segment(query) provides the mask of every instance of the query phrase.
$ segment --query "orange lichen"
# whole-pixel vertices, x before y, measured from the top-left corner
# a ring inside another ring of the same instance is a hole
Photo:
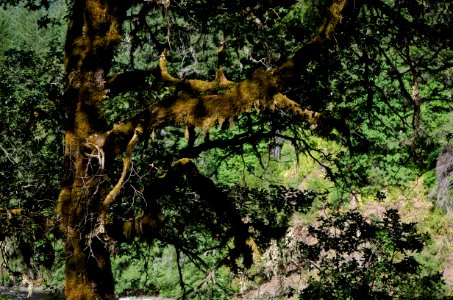
[[[163,221],[163,215],[159,213],[157,213],[152,214],[144,214],[140,216],[134,220],[134,227],[136,236],[139,236],[144,238],[150,240],[155,233],[160,229]]]
[[[60,217],[62,227],[66,227],[67,225],[66,223],[70,216],[71,210],[71,205],[72,201],[71,196],[71,189],[67,187],[62,187],[58,198],[56,207],[58,216]]]
[[[256,70],[251,78],[233,86],[225,92],[211,95],[195,95],[183,92],[176,97],[157,104],[150,108],[150,115],[151,127],[155,127],[164,124],[170,124],[191,125],[201,129],[207,131],[216,124],[221,124],[226,121],[254,108],[259,109],[269,107],[272,102],[272,97],[273,87],[275,84],[268,71]],[[193,84],[198,84],[198,81]]]

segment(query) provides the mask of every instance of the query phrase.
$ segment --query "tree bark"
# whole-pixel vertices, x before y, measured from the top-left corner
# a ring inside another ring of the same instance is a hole
[[[65,65],[68,82],[64,98],[68,120],[65,139],[65,175],[57,204],[57,212],[65,239],[66,266],[65,271],[66,282],[65,291],[67,299],[114,299],[114,284],[108,247],[111,239],[127,241],[138,235],[149,240],[150,234],[159,229],[162,218],[157,204],[146,211],[140,217],[114,224],[107,222],[107,211],[118,195],[130,166],[134,147],[141,140],[141,136],[159,126],[175,124],[195,127],[207,130],[214,126],[253,109],[285,109],[313,124],[318,122],[321,114],[305,109],[282,94],[287,83],[296,80],[297,69],[303,68],[315,56],[317,51],[331,35],[334,27],[341,21],[341,11],[345,5],[346,0],[333,0],[329,15],[323,23],[317,36],[305,46],[290,60],[279,68],[269,71],[256,70],[250,77],[239,83],[230,82],[223,75],[220,63],[213,83],[197,80],[184,80],[172,77],[167,71],[165,52],[161,56],[160,62],[161,80],[183,88],[164,101],[155,104],[138,116],[116,125],[109,131],[102,107],[103,100],[116,81],[107,79],[113,58],[113,53],[121,38],[121,29],[128,7],[128,1],[106,0],[74,0],[70,18],[65,49]],[[249,241],[240,217],[236,216],[230,225],[237,228],[241,238],[235,239],[238,248],[250,249],[253,241]],[[112,162],[117,155],[125,153],[120,179],[113,183]],[[196,186],[209,186],[209,182],[200,176],[191,163],[182,163],[192,174],[192,183]],[[188,88],[191,93],[184,93]]]
[[[109,253],[102,235],[93,230],[99,226],[100,209],[110,186],[108,173],[114,154],[112,149],[105,149],[105,140],[106,122],[102,112],[102,101],[108,90],[104,86],[113,56],[113,50],[120,40],[120,28],[127,8],[122,3],[127,1],[93,0],[75,0],[72,8],[65,49],[65,65],[68,81],[64,99],[68,117],[65,141],[65,167],[66,174],[57,204],[57,210],[62,230],[66,236],[64,249],[66,257],[65,278],[65,292],[68,299],[114,299],[114,284]]]

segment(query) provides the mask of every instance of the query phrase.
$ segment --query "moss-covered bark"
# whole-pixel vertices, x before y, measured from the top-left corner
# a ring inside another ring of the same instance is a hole
[[[107,217],[108,210],[119,193],[131,165],[132,153],[142,135],[150,134],[149,129],[169,124],[177,124],[209,130],[213,126],[253,109],[259,110],[279,108],[288,110],[314,124],[319,120],[319,114],[303,108],[281,94],[286,85],[297,76],[297,70],[304,67],[326,40],[330,38],[333,29],[341,19],[341,11],[347,2],[343,0],[334,0],[329,15],[321,27],[318,35],[297,53],[295,57],[279,68],[268,71],[257,70],[247,79],[239,83],[230,82],[225,78],[220,62],[214,80],[210,82],[195,80],[184,80],[172,77],[166,69],[165,51],[160,58],[161,80],[176,86],[175,94],[164,101],[156,104],[138,116],[115,126],[109,130],[102,108],[102,102],[109,90],[115,88],[107,78],[113,58],[113,53],[120,40],[121,34],[120,30],[128,7],[127,1],[104,0],[75,0],[71,13],[65,49],[65,64],[68,81],[64,98],[69,118],[66,130],[65,149],[65,167],[66,174],[57,204],[57,210],[62,230],[65,235],[66,274],[66,285],[65,292],[68,299],[114,299],[114,285],[107,242],[111,239],[119,241],[131,241],[135,235],[149,239],[151,234],[159,229],[162,218],[158,205],[152,205],[142,215],[130,220],[115,222]],[[247,229],[239,215],[230,224],[237,232],[235,243],[238,249],[242,247],[250,258],[254,243],[248,238]],[[193,164],[186,160],[178,160],[179,164],[192,174],[190,182],[202,192],[203,188],[209,187],[214,192],[213,183],[199,175]],[[123,168],[119,179],[111,178],[113,161],[116,156],[124,153]],[[234,216],[233,209],[225,206],[223,210]]]
[[[120,1],[86,0],[75,0],[69,25],[65,50],[65,65],[68,78],[67,90],[65,94],[65,101],[69,118],[67,126],[65,145],[65,165],[66,175],[57,205],[57,209],[62,229],[65,234],[65,254],[67,258],[65,271],[66,281],[65,293],[68,299],[114,299],[114,287],[109,254],[101,235],[97,235],[93,229],[98,227],[102,204],[108,192],[109,179],[107,175],[111,160],[114,154],[112,149],[105,149],[105,138],[106,124],[101,107],[103,99],[107,91],[104,85],[111,63],[114,49],[120,39],[120,28],[126,9]]]

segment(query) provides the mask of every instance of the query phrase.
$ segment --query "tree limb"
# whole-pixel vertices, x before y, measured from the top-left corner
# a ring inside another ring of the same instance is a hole
[[[255,243],[250,235],[248,231],[248,225],[243,222],[236,209],[221,190],[218,189],[212,180],[202,175],[194,163],[189,158],[182,158],[174,163],[171,169],[161,177],[172,181],[185,175],[189,184],[200,196],[204,198],[216,213],[230,223],[231,229],[231,234],[234,238],[234,243],[235,247],[231,255],[231,259],[230,263],[234,264],[234,260],[242,254],[244,259],[244,266],[250,266],[253,261],[253,257],[259,257],[259,253]]]
[[[213,125],[220,124],[245,112],[255,109],[259,111],[265,109],[274,110],[276,107],[290,111],[315,125],[320,114],[303,108],[295,102],[287,98],[281,93],[283,88],[287,85],[286,81],[293,79],[295,69],[305,69],[307,63],[317,56],[325,41],[331,39],[335,28],[340,23],[342,16],[342,11],[346,5],[347,0],[333,0],[326,18],[320,28],[318,34],[297,52],[294,57],[276,69],[268,71],[260,70],[255,70],[250,77],[236,84],[224,79],[220,63],[215,81],[209,81],[175,78],[168,72],[166,56],[166,50],[161,54],[159,62],[162,80],[169,83],[186,87],[177,92],[174,96],[154,105],[149,109],[150,119],[150,128],[168,124],[189,125],[208,131]]]
[[[127,146],[126,152],[125,156],[123,160],[123,169],[120,178],[114,187],[105,198],[100,208],[100,224],[101,232],[104,232],[105,220],[108,209],[112,203],[118,195],[124,183],[127,174],[129,170],[132,163],[132,157],[133,151],[143,133],[143,127],[139,124],[135,129],[134,135],[132,137]]]

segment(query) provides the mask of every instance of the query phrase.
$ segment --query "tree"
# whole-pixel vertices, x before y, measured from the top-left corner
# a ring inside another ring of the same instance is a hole
[[[310,57],[314,55],[331,36],[334,28],[339,21],[345,2],[334,3],[319,33],[292,59],[273,71],[255,70],[250,77],[236,84],[226,80],[220,63],[214,81],[186,80],[173,77],[167,70],[166,50],[162,49],[159,63],[161,80],[179,86],[172,96],[152,106],[144,112],[109,129],[103,113],[102,102],[109,90],[114,89],[125,75],[108,78],[113,59],[114,51],[121,39],[121,27],[126,18],[128,4],[111,1],[75,1],[72,9],[65,49],[65,68],[69,78],[64,100],[67,104],[69,118],[65,141],[65,168],[67,172],[57,204],[57,211],[60,218],[61,227],[65,234],[66,272],[66,295],[68,299],[113,299],[113,279],[106,241],[110,236],[126,239],[134,235],[150,237],[156,234],[162,219],[157,203],[150,202],[141,215],[120,224],[109,224],[108,211],[118,194],[129,172],[133,150],[142,137],[148,135],[158,126],[173,124],[190,126],[209,130],[212,126],[251,110],[253,106],[269,109],[281,108],[288,109],[311,122],[316,122],[318,114],[303,108],[280,93],[284,85],[294,79],[297,69],[308,63]],[[208,180],[201,176],[192,162],[187,158],[182,158],[174,162],[171,170],[164,178],[176,177],[181,172],[188,177],[189,184],[201,193],[208,193],[208,197],[218,194]],[[231,225],[235,233],[235,242],[238,249],[250,247],[247,227],[228,205],[219,199],[210,205],[217,209],[231,212]],[[115,156],[124,153],[122,172],[116,182],[111,170]]]
[[[0,131],[2,136],[0,162],[2,180],[0,187],[0,215],[2,220],[0,238],[2,275],[5,270],[19,279],[19,271],[32,277],[41,275],[42,267],[50,268],[55,257],[51,241],[58,235],[54,207],[54,202],[58,195],[61,170],[61,157],[62,145],[58,141],[63,131],[61,127],[62,116],[55,101],[61,93],[63,76],[60,58],[63,53],[61,46],[42,48],[38,45],[61,44],[63,40],[60,31],[50,28],[45,31],[29,23],[39,19],[42,14],[30,11],[22,7],[16,7],[7,11],[0,10],[8,37],[3,44],[4,48],[0,50],[0,95],[3,104],[1,112]],[[12,267],[17,260],[12,257],[21,257],[26,270]],[[36,48],[29,46],[31,37]],[[20,30],[26,26],[27,31]],[[7,263],[10,259],[13,263]]]
[[[309,235],[316,238],[318,243],[311,245],[300,242],[300,260],[311,269],[315,269],[319,272],[316,277],[310,277],[307,287],[302,290],[301,297],[305,299],[327,299],[331,298],[352,299],[382,299],[393,298],[416,299],[440,299],[444,297],[441,274],[423,270],[423,265],[416,260],[414,254],[420,252],[427,243],[429,238],[426,234],[417,233],[416,224],[401,222],[398,212],[391,209],[386,211],[382,220],[366,220],[359,212],[351,211],[344,213],[334,213],[333,216],[319,218],[319,225],[309,227]]]
[[[379,159],[395,152],[403,154],[388,163],[414,162],[417,167],[426,168],[425,159],[437,145],[424,131],[434,124],[422,116],[425,98],[436,104],[438,114],[449,108],[443,102],[451,75],[451,40],[447,38],[451,22],[448,2],[427,3],[420,1],[371,1],[366,3],[341,0],[316,2],[232,1],[161,1],[129,2],[106,0],[73,0],[70,9],[64,61],[67,82],[61,105],[67,118],[65,127],[64,174],[57,204],[57,213],[65,241],[66,267],[66,294],[68,299],[114,299],[114,287],[109,252],[116,243],[130,242],[136,239],[152,240],[165,237],[165,199],[184,184],[203,199],[199,204],[226,228],[221,232],[235,241],[228,259],[233,263],[241,254],[245,265],[249,265],[256,242],[233,201],[209,178],[199,171],[193,160],[202,153],[217,148],[239,151],[242,145],[279,137],[287,139],[305,151],[317,151],[303,136],[316,135],[335,140],[347,148],[340,154],[325,154],[330,165],[325,164],[329,177],[367,185],[370,175],[358,179],[356,166],[366,168],[355,160],[371,153],[378,158],[370,165],[379,165]],[[147,169],[149,179],[141,181],[142,207],[134,207],[132,216],[119,217],[122,205],[118,202],[132,171],[133,157],[143,142],[143,152],[161,155],[158,142],[149,145],[150,140],[158,139],[164,126],[185,127],[186,144],[175,146],[156,168]],[[119,100],[122,94],[148,89],[145,99],[133,99],[129,94],[126,107],[132,106],[132,100],[140,102],[133,113],[108,115],[107,102]],[[243,124],[239,133],[230,136],[219,129],[235,122]],[[183,61],[178,78],[172,62]],[[390,134],[379,128],[391,126]],[[231,82],[227,77],[225,70],[231,70]],[[424,95],[421,86],[423,82],[428,88]],[[30,8],[37,8],[35,2],[29,2]],[[48,1],[42,1],[41,6],[48,7]],[[194,75],[202,79],[186,79]]]

